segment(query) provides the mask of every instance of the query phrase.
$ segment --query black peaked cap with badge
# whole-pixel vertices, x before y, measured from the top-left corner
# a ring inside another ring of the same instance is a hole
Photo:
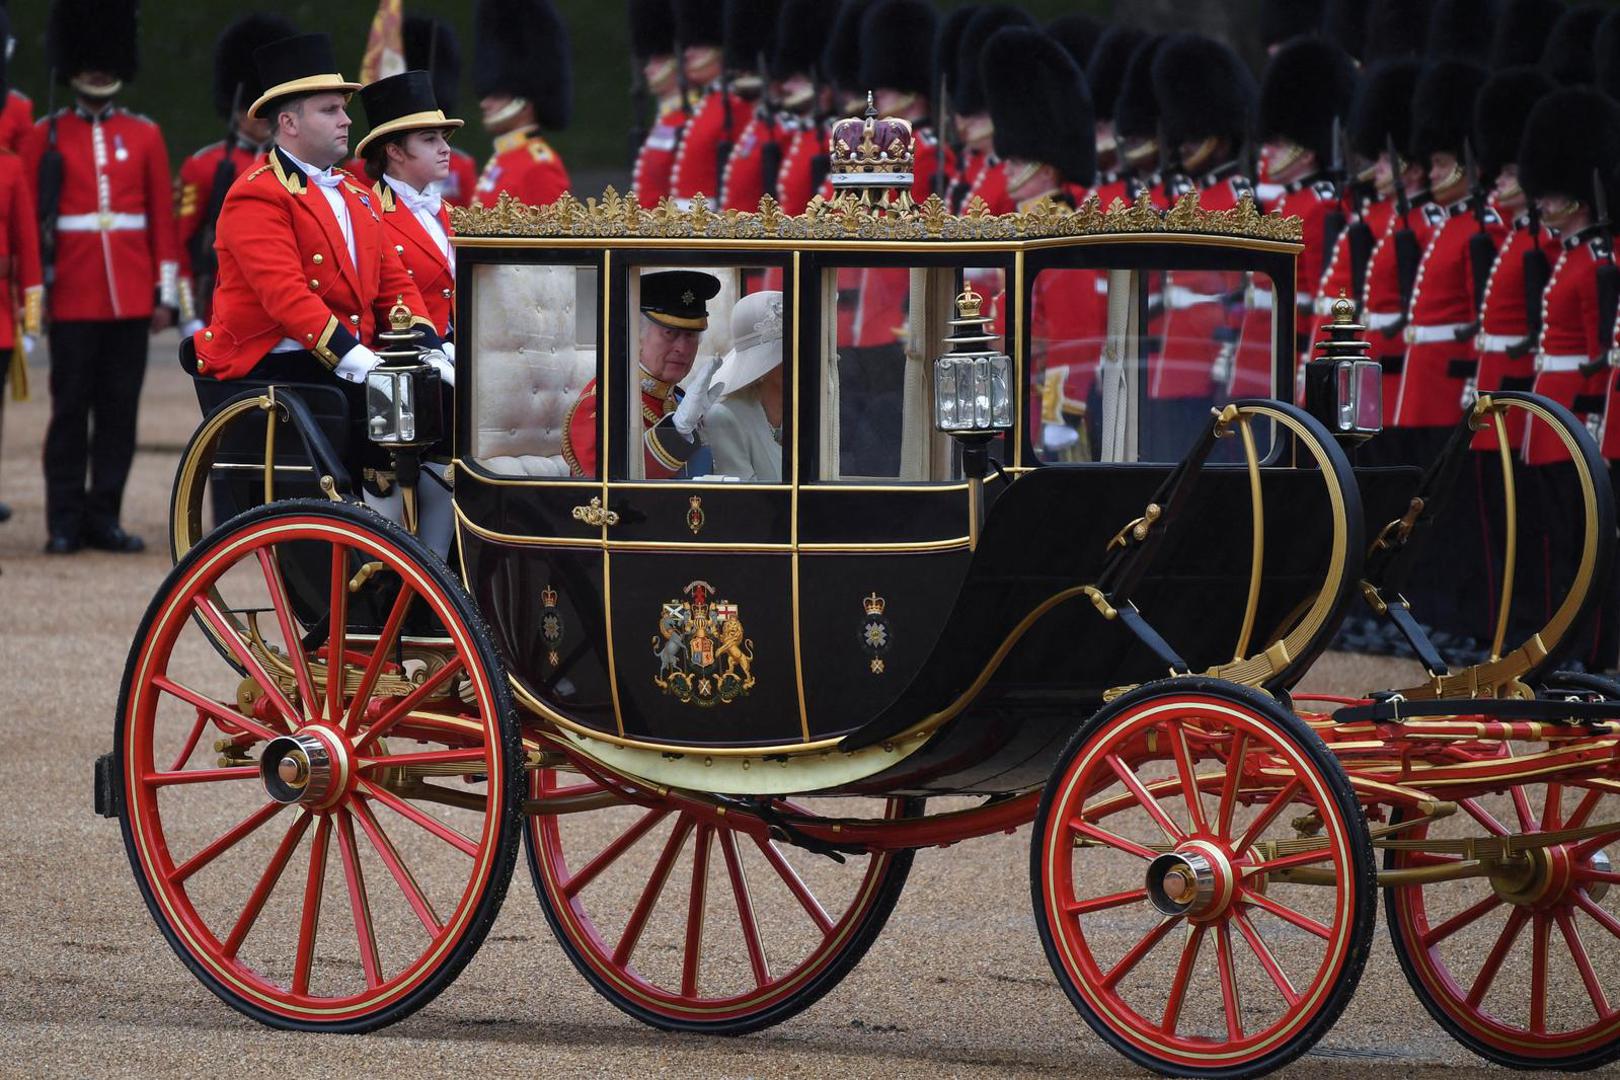
[[[431,74],[434,94],[438,107],[450,115],[454,115],[458,106],[462,65],[459,40],[453,27],[446,20],[420,15],[408,15],[404,21],[402,33],[406,69],[427,71]]]
[[[1519,181],[1530,199],[1558,195],[1579,200],[1589,208],[1595,205],[1593,182],[1595,172],[1604,184],[1608,205],[1616,206],[1616,173],[1620,166],[1620,106],[1591,87],[1559,87],[1542,98],[1531,111],[1518,155]]]
[[[1095,133],[1089,93],[1079,67],[1065,49],[1037,28],[1013,26],[1000,29],[984,44],[983,61],[996,154],[1001,158],[1037,162],[1054,167],[1067,182],[1090,186],[1095,178]]]
[[[1135,50],[1149,36],[1144,30],[1120,24],[1111,24],[1104,31],[1084,68],[1092,95],[1094,111],[1099,119],[1114,120],[1126,69]]]
[[[1372,161],[1385,151],[1389,141],[1393,141],[1399,153],[1407,155],[1412,115],[1411,104],[1421,69],[1421,63],[1412,57],[1384,61],[1367,69],[1361,77],[1351,112],[1349,131],[1352,148],[1363,157]]]
[[[632,55],[642,62],[651,57],[672,55],[675,49],[676,33],[675,18],[671,0],[628,0],[627,11]]]
[[[123,83],[133,81],[139,69],[137,0],[52,0],[46,34],[46,56],[60,83],[65,85],[82,73],[94,71],[106,72]]]
[[[813,76],[817,74],[826,31],[822,0],[783,0],[770,60],[770,76],[774,79],[783,80],[795,75]]]
[[[1357,81],[1355,66],[1349,55],[1332,42],[1318,38],[1302,38],[1286,44],[1274,54],[1265,71],[1260,85],[1257,130],[1261,141],[1284,139],[1314,152],[1319,165],[1325,166],[1334,158],[1334,117],[1347,132]]]
[[[682,48],[697,46],[724,47],[724,6],[714,0],[673,0],[673,4],[677,39]]]
[[[931,0],[879,0],[864,13],[862,20],[862,45],[859,72],[861,84],[869,89],[884,88],[931,98],[937,91],[933,84],[932,51],[921,47],[893,47],[893,43],[932,43],[937,35],[938,16]]]
[[[712,274],[687,270],[670,270],[645,274],[640,277],[639,310],[656,323],[673,329],[686,330],[706,330],[708,325],[707,302],[719,293],[722,283]]]
[[[328,92],[351,94],[360,89],[360,84],[346,81],[340,73],[330,37],[325,32],[296,35],[268,43],[254,51],[254,61],[263,89],[248,110],[247,116],[270,119],[269,106],[293,98]]]
[[[1235,155],[1251,134],[1258,92],[1255,81],[1247,66],[1230,46],[1194,33],[1170,34],[1156,53],[1151,71],[1154,95],[1160,107],[1162,132],[1170,147],[1214,137],[1227,138]]]
[[[1488,181],[1496,176],[1506,164],[1515,163],[1529,115],[1537,102],[1556,87],[1552,80],[1535,66],[1527,64],[1496,71],[1482,87],[1475,101],[1474,118],[1474,147],[1483,179]]]
[[[1324,10],[1323,0],[1262,0],[1259,9],[1259,35],[1262,46],[1269,49],[1299,36],[1316,33],[1321,27]]]
[[[1551,30],[1566,9],[1562,0],[1506,0],[1494,30],[1489,63],[1495,69],[1538,63]]]
[[[1591,85],[1596,79],[1595,41],[1599,27],[1608,8],[1602,4],[1588,3],[1568,8],[1555,23],[1546,40],[1540,60],[1540,67],[1560,86]]]
[[[213,106],[221,119],[229,119],[234,108],[245,110],[260,96],[264,89],[254,57],[257,50],[264,45],[296,35],[298,30],[290,21],[278,15],[252,13],[235,20],[220,33],[215,45],[212,90]]]
[[[1490,74],[1483,66],[1459,60],[1440,60],[1427,65],[1417,82],[1412,101],[1412,129],[1409,143],[1415,160],[1426,162],[1431,154],[1444,151],[1462,158],[1465,142],[1471,142],[1475,100]]]
[[[474,89],[479,98],[505,93],[528,100],[533,106],[538,123],[554,131],[568,127],[573,102],[572,53],[567,25],[549,0],[480,0],[475,16]]]
[[[989,111],[982,60],[983,51],[989,40],[999,30],[1009,27],[1035,28],[1034,19],[1021,8],[1010,4],[996,3],[982,7],[967,24],[957,45],[956,108],[960,115],[973,115]]]
[[[726,0],[723,10],[724,66],[732,72],[758,72],[761,57],[770,54],[781,7],[780,0]]]
[[[1084,13],[1070,13],[1053,18],[1045,26],[1045,33],[1064,47],[1085,75],[1092,55],[1105,29],[1104,24]]]

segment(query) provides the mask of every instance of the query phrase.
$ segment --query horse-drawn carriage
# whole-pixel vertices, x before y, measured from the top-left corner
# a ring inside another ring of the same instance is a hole
[[[1505,599],[1490,661],[1455,672],[1429,650],[1398,589],[1448,483],[1448,469],[1353,468],[1345,450],[1377,430],[1377,369],[1361,362],[1348,304],[1310,369],[1310,411],[1293,405],[1296,223],[1255,212],[1087,205],[997,217],[848,193],[797,216],[639,208],[609,193],[600,200],[462,211],[457,220],[460,357],[447,468],[433,465],[437,383],[399,354],[358,426],[329,387],[217,385],[175,481],[172,570],[144,619],[128,660],[112,752],[97,765],[97,808],[120,818],[132,866],[158,926],[202,982],[230,1005],[274,1027],[357,1032],[400,1020],[446,988],[486,936],[523,846],[534,889],[564,951],[603,997],[658,1028],[736,1034],[778,1023],[821,997],[859,961],[895,907],[915,851],[1030,824],[1033,911],[1054,972],[1087,1023],[1136,1063],[1180,1075],[1249,1075],[1276,1068],[1312,1046],[1344,1008],[1368,956],[1381,884],[1392,941],[1415,991],[1437,1022],[1486,1058],[1523,1067],[1584,1068],[1620,1055],[1620,889],[1620,713],[1605,682],[1552,676],[1606,575],[1615,523],[1606,477],[1586,431],[1559,407],[1522,393],[1481,397],[1447,456],[1464,456],[1475,428],[1498,432],[1509,568],[1518,564],[1509,430],[1544,424],[1566,447],[1584,502],[1567,526],[1569,580],[1523,640],[1507,640],[1512,580],[1481,583]],[[701,452],[669,479],[649,474],[638,354],[644,279],[677,266],[718,280],[702,350],[729,352],[734,334],[778,339],[780,479],[743,479]],[[1420,686],[1336,702],[1293,693],[1354,602],[1410,629],[1431,670]],[[1215,332],[1233,377],[1189,400],[1157,392],[1180,357],[1201,357]],[[581,468],[566,435],[584,394],[596,395],[595,468]],[[728,318],[759,291],[780,291],[778,327]],[[426,536],[429,495],[453,508],[453,539]],[[366,438],[395,451],[394,467],[359,453]],[[404,527],[363,504],[394,497]]]

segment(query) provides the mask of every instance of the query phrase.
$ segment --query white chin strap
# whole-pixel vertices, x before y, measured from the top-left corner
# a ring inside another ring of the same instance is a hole
[[[495,113],[484,117],[483,123],[487,127],[495,127],[515,119],[529,103],[526,98],[514,97],[508,103]]]
[[[76,78],[70,81],[70,86],[77,93],[88,98],[102,99],[109,98],[117,94],[121,90],[123,85],[121,80],[115,80],[108,84],[90,85]]]

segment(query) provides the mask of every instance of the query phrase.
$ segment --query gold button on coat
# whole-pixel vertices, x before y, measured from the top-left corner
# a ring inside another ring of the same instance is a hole
[[[351,314],[349,317],[350,323],[358,325],[360,322],[360,316],[357,314]]]
[[[312,289],[318,289],[320,285],[319,279],[311,278],[308,286]]]
[[[450,298],[452,295],[452,290],[448,288],[444,288],[441,295],[445,298]]]
[[[320,266],[324,261],[323,255],[319,253],[315,253],[312,258],[313,263]]]
[[[204,332],[204,337],[205,341],[213,341],[214,336],[211,330]]]

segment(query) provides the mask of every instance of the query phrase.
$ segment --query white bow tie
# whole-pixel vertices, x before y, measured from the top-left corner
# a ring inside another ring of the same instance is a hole
[[[407,190],[398,192],[408,209],[415,213],[426,211],[429,215],[437,217],[440,212],[442,201],[442,197],[440,193],[431,189],[423,194]]]
[[[306,174],[311,181],[320,186],[331,189],[336,189],[340,187],[343,177],[332,169],[320,172],[311,172]]]

